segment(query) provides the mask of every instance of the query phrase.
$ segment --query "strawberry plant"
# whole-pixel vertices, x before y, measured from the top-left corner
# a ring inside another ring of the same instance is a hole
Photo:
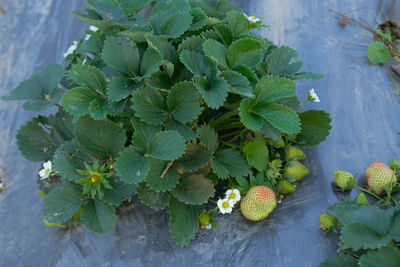
[[[240,200],[240,196],[256,185],[270,186],[272,194],[278,194],[284,184],[286,195],[294,191],[294,183],[308,173],[308,169],[297,161],[304,159],[305,154],[292,146],[314,146],[325,140],[331,127],[329,114],[320,110],[301,111],[301,105],[296,95],[296,79],[322,79],[321,75],[300,71],[302,64],[296,51],[286,46],[279,47],[250,30],[265,26],[261,20],[246,16],[240,9],[226,0],[171,0],[167,1],[135,0],[88,0],[87,11],[77,11],[73,14],[91,26],[86,36],[72,45],[65,55],[65,66],[52,64],[43,67],[2,99],[7,100],[26,100],[23,106],[25,110],[39,112],[55,106],[58,110],[54,115],[39,116],[28,122],[19,129],[16,139],[21,154],[31,161],[45,162],[39,173],[38,182],[44,201],[45,225],[68,227],[82,225],[93,232],[104,233],[111,230],[116,223],[118,208],[137,196],[145,205],[157,210],[168,209],[170,217],[169,225],[171,234],[179,246],[188,245],[195,237],[200,227],[205,229],[216,226],[214,215],[216,210],[209,207],[217,204],[221,212],[230,213],[234,204]],[[318,102],[319,98],[312,89],[307,100]],[[227,199],[215,201],[227,188]]]
[[[370,267],[387,266],[397,266],[400,262],[400,206],[397,192],[400,191],[400,184],[398,181],[398,174],[400,170],[399,160],[393,159],[390,163],[391,168],[380,162],[374,162],[371,166],[367,168],[365,175],[369,187],[368,190],[354,185],[354,179],[356,178],[349,173],[344,171],[335,171],[334,175],[338,186],[345,191],[354,188],[362,190],[357,196],[355,200],[351,200],[346,198],[339,202],[328,206],[326,213],[321,214],[320,219],[322,229],[336,231],[339,224],[341,229],[339,239],[339,254],[332,257],[321,263],[320,267],[337,266],[366,266]],[[372,196],[371,205],[366,195]],[[342,175],[342,178],[336,178]],[[349,180],[346,184],[345,180]]]

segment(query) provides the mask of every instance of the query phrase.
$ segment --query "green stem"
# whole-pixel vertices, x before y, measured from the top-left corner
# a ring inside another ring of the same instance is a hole
[[[382,198],[375,194],[365,189],[355,185],[353,185],[353,187],[365,192],[377,198],[382,201],[384,201]]]
[[[106,166],[105,170],[108,170],[111,165],[115,162],[115,160],[111,160],[111,162]]]
[[[245,132],[249,129],[246,128],[242,130],[236,135],[234,137],[227,142],[229,143],[235,140],[239,137]]]
[[[210,124],[213,126],[218,125],[221,121],[225,121],[230,117],[234,115],[236,115],[240,112],[238,110],[234,110],[230,112],[228,112],[219,117],[215,119],[210,121]]]
[[[217,202],[211,199],[209,199],[210,202],[216,204],[217,204]]]
[[[238,128],[244,127],[242,126],[244,125],[240,122],[235,122],[219,127],[214,127],[215,130],[228,130]]]
[[[220,140],[218,141],[226,146],[231,147],[231,148],[240,150],[240,146],[239,146],[232,144],[229,143],[222,140]]]
[[[167,93],[167,95],[170,91],[170,90],[159,88],[155,88],[160,92]]]
[[[301,106],[310,100],[308,98],[299,105]]]
[[[241,132],[243,130],[239,130],[237,131],[231,132],[221,136],[218,138],[224,139],[222,138],[231,137],[229,136],[235,135]]]

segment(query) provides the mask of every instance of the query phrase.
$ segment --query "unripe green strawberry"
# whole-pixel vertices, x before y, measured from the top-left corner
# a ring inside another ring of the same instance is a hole
[[[299,162],[294,161],[290,161],[287,165],[284,170],[284,174],[286,175],[293,176],[296,181],[300,180],[302,178],[308,174],[309,172],[308,168]]]
[[[367,205],[369,205],[368,199],[367,199],[365,194],[362,192],[360,192],[356,198],[357,199],[355,199],[358,204]]]
[[[200,217],[199,219],[200,225],[205,226],[210,224],[211,220],[211,216],[209,214],[205,213],[203,213]]]
[[[282,137],[280,139],[273,142],[274,147],[277,148],[283,148],[285,147],[285,143]]]
[[[339,187],[344,190],[351,190],[355,183],[355,177],[350,173],[346,171],[342,171],[338,170],[333,173],[336,182]]]
[[[397,180],[394,171],[388,167],[388,166],[381,162],[375,162],[369,166],[366,171],[365,174],[368,185],[371,189],[377,193],[381,193],[385,188],[386,187],[388,187]]]
[[[295,160],[299,161],[304,160],[306,156],[304,152],[301,150],[293,146],[290,146],[287,151],[286,158],[289,162],[291,160]]]
[[[322,213],[319,217],[319,219],[321,223],[320,227],[325,230],[335,228],[338,224],[338,219],[325,213]]]
[[[250,189],[245,197],[241,200],[241,211],[245,218],[254,221],[259,221],[265,219],[276,206],[277,202],[275,194],[273,190],[268,187],[264,186],[255,186]]]
[[[279,193],[286,195],[291,193],[295,191],[295,188],[292,183],[291,183],[287,180],[281,180],[279,184]]]

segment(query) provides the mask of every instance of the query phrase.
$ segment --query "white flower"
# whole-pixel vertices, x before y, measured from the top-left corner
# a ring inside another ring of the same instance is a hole
[[[318,96],[315,92],[314,89],[311,89],[309,92],[309,99],[313,102],[320,102],[320,100]]]
[[[212,224],[211,223],[209,224],[204,226],[205,229],[211,229],[212,228]]]
[[[99,29],[98,28],[94,26],[90,26],[89,30],[95,32]]]
[[[223,214],[227,213],[231,213],[233,208],[234,204],[233,200],[229,199],[219,199],[217,203],[218,206],[221,213]]]
[[[41,180],[45,179],[49,177],[52,171],[52,165],[51,161],[48,161],[43,164],[43,168],[44,169],[40,170],[39,175],[41,178]]]
[[[249,21],[253,23],[256,23],[260,21],[260,19],[255,17],[256,16],[247,16],[244,12],[244,14],[248,20]]]
[[[74,41],[72,45],[67,49],[66,53],[64,53],[64,58],[65,58],[69,55],[73,53],[77,48],[77,46],[78,42],[76,41]]]
[[[236,204],[239,200],[240,202],[241,196],[239,190],[235,189],[231,190],[227,190],[226,193],[226,198],[232,200],[233,200],[234,204]]]
[[[89,31],[97,32],[98,28],[94,26],[90,26]],[[84,37],[84,41],[86,41],[92,36],[90,34],[86,34],[85,39]]]

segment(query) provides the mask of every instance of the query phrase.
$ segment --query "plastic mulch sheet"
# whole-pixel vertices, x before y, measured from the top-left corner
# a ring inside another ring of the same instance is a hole
[[[338,17],[329,12],[328,7],[341,12],[364,6],[379,8],[384,12],[392,11],[390,1],[308,0],[243,0],[238,2],[247,13],[262,17],[271,30],[264,29],[261,33],[279,45],[288,45],[297,50],[304,64],[304,70],[325,74],[326,78],[321,81],[302,81],[298,83],[298,91],[301,99],[305,98],[309,89],[314,88],[321,99],[321,103],[306,103],[303,108],[325,109],[332,114],[333,128],[327,140],[319,146],[307,151],[307,158],[304,164],[310,169],[310,174],[301,181],[296,192],[282,202],[266,220],[256,223],[246,221],[238,209],[231,215],[220,216],[218,229],[212,230],[201,230],[196,239],[189,246],[182,249],[177,246],[168,231],[168,211],[156,212],[136,201],[132,210],[121,212],[116,227],[109,233],[102,235],[91,233],[82,228],[71,230],[43,226],[42,218],[42,203],[35,181],[39,163],[30,163],[19,154],[15,141],[15,135],[19,127],[32,117],[38,115],[23,111],[21,102],[0,102],[0,168],[4,169],[5,190],[0,195],[0,266],[132,266],[317,266],[323,260],[336,252],[336,235],[318,230],[318,217],[329,204],[336,202],[339,196],[334,193],[331,186],[334,170],[339,169],[362,173],[375,160],[386,162],[393,157],[400,157],[399,81],[389,68],[370,65],[366,57],[366,48],[349,44],[367,44],[368,40],[362,36],[363,29],[351,23],[343,27],[337,25]],[[61,1],[57,0],[2,0],[0,4],[4,12],[0,12],[0,95],[4,95],[32,74],[39,67],[47,63],[62,63],[64,52],[74,40],[83,35],[88,26],[81,23],[69,11],[76,9],[84,9],[84,0]],[[351,14],[361,17],[374,27],[383,22],[383,18],[371,10],[363,9]],[[355,198],[356,191],[349,194]]]

